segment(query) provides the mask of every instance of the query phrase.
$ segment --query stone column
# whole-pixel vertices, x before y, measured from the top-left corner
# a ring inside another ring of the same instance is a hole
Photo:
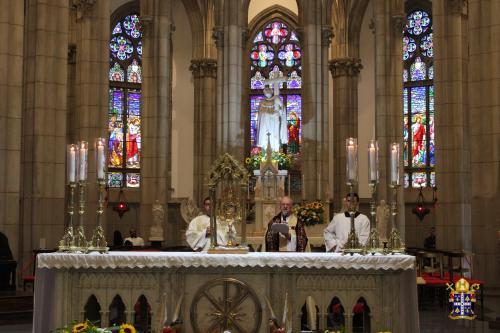
[[[301,37],[303,54],[302,61],[303,71],[302,98],[302,123],[303,127],[302,168],[306,199],[324,199],[328,193],[328,116],[327,110],[328,102],[328,50],[333,34],[328,18],[329,10],[320,0],[301,1],[299,7],[299,33]]]
[[[390,203],[392,199],[392,191],[388,186],[390,179],[390,165],[389,146],[391,142],[399,142],[402,150],[403,139],[402,120],[402,88],[403,84],[402,73],[403,68],[402,51],[402,33],[405,21],[404,4],[402,0],[389,1],[374,1],[376,56],[375,62],[376,102],[376,125],[375,129],[379,147],[379,173],[380,181],[377,191],[378,200],[383,199]],[[401,235],[404,239],[404,195],[403,186],[400,186],[398,194],[398,223],[400,227]],[[400,157],[400,184],[403,185],[403,157],[401,152]]]
[[[172,76],[171,55],[172,10],[170,0],[165,1],[159,0],[141,1],[141,21],[144,28],[143,35],[143,58],[142,62],[143,70],[142,93],[142,141],[141,182],[140,233],[146,237],[149,233],[149,229],[152,219],[152,206],[157,199],[164,206],[170,198],[171,181],[170,177],[171,163],[171,80]],[[164,228],[165,236],[165,245],[171,245],[177,242],[180,235],[167,223]],[[166,222],[168,214],[165,214]]]
[[[19,240],[19,206],[20,201],[21,163],[22,111],[23,57],[24,2],[12,0],[2,2],[2,12],[0,16],[0,33],[3,41],[0,45],[0,72],[4,74],[0,86],[0,125],[2,129],[0,133],[0,230],[8,237],[10,247],[15,259],[18,260]]]
[[[204,196],[208,195],[207,178],[209,169],[216,156],[216,130],[214,125],[216,121],[215,104],[215,94],[217,66],[217,61],[213,59],[206,59],[192,59],[190,69],[193,73],[194,85],[194,126],[195,130],[194,151],[194,160],[193,199],[198,203],[202,202]]]
[[[468,75],[467,71],[468,53],[467,22],[466,7],[462,7],[462,1],[439,1],[433,3],[432,10],[435,52],[434,63],[435,71],[435,131],[437,140],[436,149],[436,182],[439,189],[439,204],[436,209],[437,248],[471,250],[471,187],[468,115]]]
[[[486,293],[495,292],[497,298],[500,293],[500,257],[497,249],[500,244],[500,220],[498,216],[498,208],[500,204],[500,99],[499,93],[500,81],[500,49],[498,43],[493,41],[500,33],[500,25],[497,15],[500,11],[500,1],[489,1],[469,0],[468,4],[469,40],[468,48],[470,57],[468,64],[469,85],[469,109],[470,115],[468,121],[470,125],[471,164],[472,202],[472,238],[473,250],[476,254],[474,272],[476,277],[486,280],[487,286]]]
[[[346,139],[350,137],[358,138],[358,76],[362,67],[360,58],[345,57],[329,60],[329,67],[333,80],[333,118],[334,128],[332,129],[334,133],[334,145],[333,149],[334,161],[334,191],[333,195],[334,201],[334,211],[338,211],[342,204],[342,200],[347,192],[346,187]],[[362,154],[363,148],[359,146],[358,151]]]
[[[216,125],[217,131],[217,156],[226,152],[234,156],[238,160],[242,162],[245,154],[244,150],[245,134],[243,113],[247,109],[243,107],[243,93],[244,89],[242,77],[244,44],[244,40],[246,37],[244,26],[248,23],[243,21],[246,16],[243,12],[241,1],[217,1],[216,6],[216,11],[217,15],[213,35],[217,48],[218,69],[217,70],[217,121]]]
[[[26,24],[25,35],[25,54],[23,129],[21,172],[22,172],[22,200],[20,241],[25,258],[31,258],[32,249],[38,247],[40,238],[45,238],[48,248],[55,247],[63,232],[65,217],[65,182],[66,176],[65,165],[67,99],[68,26],[69,10],[67,0],[44,1],[40,0],[29,0],[25,9]]]
[[[109,66],[110,13],[109,0],[99,1],[94,1],[73,0],[73,8],[75,12],[72,18],[76,20],[74,28],[76,59],[75,66],[75,80],[73,88],[75,105],[69,111],[72,127],[69,131],[72,135],[67,142],[88,141],[89,145],[88,168],[88,183],[86,191],[86,217],[85,221],[87,237],[90,238],[96,222],[97,194],[94,146],[94,142],[97,137],[103,137],[108,139],[107,124],[109,101],[109,80],[108,76]],[[106,235],[112,235],[112,230],[107,230]],[[102,225],[106,226],[105,220]]]
[[[92,146],[96,137],[107,137],[107,123],[109,103],[109,79],[108,75],[109,67],[110,9],[109,0],[91,2],[79,0],[73,0],[76,17],[75,33],[76,37],[76,80],[75,84],[76,98],[76,106],[74,112],[76,117],[73,131],[77,140],[86,140]],[[95,166],[93,162],[89,167],[89,172],[95,173]]]

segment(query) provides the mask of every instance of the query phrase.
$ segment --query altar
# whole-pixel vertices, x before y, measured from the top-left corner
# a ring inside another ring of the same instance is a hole
[[[85,254],[51,253],[39,255],[36,277],[33,332],[45,333],[64,324],[83,319],[90,298],[95,299],[99,305],[101,320],[104,325],[108,324],[111,304],[118,294],[123,303],[125,320],[133,323],[135,305],[139,298],[145,297],[150,307],[151,327],[153,332],[158,332],[165,313],[172,317],[176,307],[180,308],[179,317],[183,323],[182,332],[204,333],[221,331],[218,325],[230,325],[232,332],[265,333],[269,332],[270,305],[280,322],[286,304],[294,332],[300,332],[303,318],[306,299],[313,300],[317,311],[317,330],[321,332],[327,328],[327,321],[333,297],[341,302],[344,312],[346,332],[352,332],[353,310],[361,296],[368,306],[371,332],[384,331],[414,333],[419,332],[415,260],[413,256],[403,255],[347,256],[330,253],[259,253],[218,255],[197,252],[191,253],[159,252],[111,252],[107,254]]]

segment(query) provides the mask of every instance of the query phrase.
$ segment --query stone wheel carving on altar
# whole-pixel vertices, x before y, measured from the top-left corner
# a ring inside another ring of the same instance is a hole
[[[191,324],[195,333],[215,332],[221,332],[227,330],[232,332],[247,333],[255,333],[259,332],[262,319],[262,308],[258,298],[252,288],[242,281],[232,278],[220,278],[208,282],[198,289],[193,299],[190,309],[190,318]]]

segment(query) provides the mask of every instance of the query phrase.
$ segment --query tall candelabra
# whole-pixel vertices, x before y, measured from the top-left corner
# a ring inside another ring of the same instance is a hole
[[[77,144],[78,146],[77,162],[76,164],[77,168],[76,172],[78,176],[79,200],[78,206],[79,224],[75,233],[74,238],[74,252],[87,252],[88,244],[85,235],[84,223],[85,203],[85,190],[87,183],[88,152],[88,144],[86,141],[82,141]]]
[[[370,234],[367,242],[365,247],[367,251],[373,254],[377,252],[381,252],[379,236],[377,227],[376,222],[376,197],[377,185],[379,180],[378,167],[378,145],[376,140],[371,140],[368,147],[368,178],[371,195],[370,208],[370,213],[371,217],[370,222]]]
[[[79,181],[78,185],[79,189],[78,217],[79,222],[76,231],[74,235],[74,245],[75,243],[74,250],[76,252],[83,252],[83,253],[87,252],[87,248],[88,246],[85,234],[84,222],[85,204],[85,189],[87,184],[86,181]]]
[[[70,181],[68,185],[68,204],[67,208],[68,218],[68,224],[64,234],[62,238],[59,242],[59,251],[64,252],[71,251],[75,248],[74,237],[74,230],[73,226],[74,222],[74,199],[76,184],[74,181]]]
[[[106,144],[106,139],[102,138],[97,138],[94,146],[96,167],[97,185],[97,189],[98,205],[96,213],[96,224],[89,246],[89,250],[104,253],[108,251],[107,243],[104,234],[102,223],[102,216],[104,212],[104,190],[105,186],[106,164],[105,150]]]
[[[391,216],[392,229],[389,236],[388,246],[390,253],[397,253],[404,252],[404,247],[397,224],[397,214],[398,216],[397,201],[398,189],[400,185],[399,178],[399,163],[400,147],[398,143],[391,143],[390,148],[391,174],[391,179],[389,187],[392,189]]]
[[[349,202],[350,230],[347,241],[344,246],[343,253],[346,254],[363,253],[355,228],[355,223],[356,205],[354,202],[355,198],[354,193],[354,188],[357,182],[357,171],[358,167],[357,154],[357,138],[348,138],[346,141],[346,185],[348,186],[350,195]]]
[[[104,231],[102,225],[102,216],[104,212],[104,195],[105,183],[104,179],[99,179],[97,183],[98,205],[96,213],[96,225],[94,230],[92,236],[89,246],[89,251],[95,251],[103,253],[108,251],[107,242],[104,236]]]

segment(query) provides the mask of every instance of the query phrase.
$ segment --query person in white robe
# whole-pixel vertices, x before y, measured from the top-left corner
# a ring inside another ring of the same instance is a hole
[[[209,196],[203,200],[203,208],[204,214],[196,217],[191,221],[186,232],[186,240],[190,246],[195,251],[207,251],[211,245],[211,237],[212,231],[210,226],[211,202]],[[219,246],[225,246],[227,243],[227,237],[229,226],[226,224],[221,223],[217,219],[217,242]]]
[[[351,226],[351,217],[349,211],[344,211],[346,212],[336,214],[328,226],[324,231],[324,235],[326,250],[328,252],[340,252],[343,250],[344,246],[347,241]],[[355,216],[354,224],[355,224],[356,235],[357,235],[361,246],[365,245],[369,237],[370,231],[370,222],[367,216],[358,212],[359,197],[355,192],[353,195],[354,200]],[[350,204],[350,193],[346,197],[347,203]]]
[[[124,239],[124,245],[127,241],[128,242],[133,246],[145,246],[145,242],[144,242],[143,238],[137,236],[137,232],[135,228],[131,228],[129,232],[130,236]]]

